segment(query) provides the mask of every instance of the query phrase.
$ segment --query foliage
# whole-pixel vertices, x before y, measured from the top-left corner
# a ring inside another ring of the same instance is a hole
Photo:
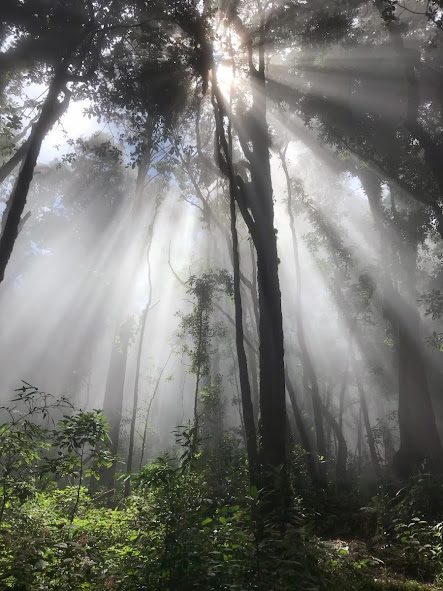
[[[385,491],[374,498],[373,503],[378,515],[378,525],[377,542],[389,552],[389,548],[397,550],[396,554],[397,568],[403,569],[406,574],[417,577],[422,580],[436,580],[441,583],[443,579],[443,544],[441,516],[442,506],[442,483],[440,479],[425,472],[423,472],[408,481],[400,490],[393,489]]]
[[[422,295],[421,299],[418,300],[419,304],[423,305],[425,309],[425,314],[426,316],[430,315],[433,321],[434,320],[441,318],[443,314],[443,294],[441,290],[437,289],[432,289],[429,293]]]
[[[235,162],[237,190],[245,187],[242,213],[256,244],[263,242],[259,262],[271,242],[251,228],[267,228],[274,239],[272,189],[267,210],[259,186],[270,162],[263,130],[273,124],[272,134],[298,120],[307,122],[306,135],[329,145],[308,152],[316,174],[326,160],[336,177],[325,195],[314,194],[300,181],[291,181],[297,197],[293,213],[306,216],[305,246],[318,256],[318,268],[335,302],[343,330],[365,355],[353,367],[370,386],[371,351],[381,335],[420,335],[420,323],[402,301],[414,303],[419,292],[425,315],[436,321],[442,316],[442,292],[427,274],[424,253],[435,246],[441,215],[441,100],[428,79],[434,75],[441,83],[441,70],[431,53],[437,44],[426,29],[426,18],[442,28],[442,2],[424,1],[424,26],[400,20],[407,7],[397,1],[308,3],[303,1],[269,5],[265,16],[256,14],[251,3],[160,2],[156,1],[103,4],[100,0],[56,2],[5,0],[0,73],[14,84],[14,71],[22,68],[26,82],[52,77],[63,54],[64,80],[77,98],[89,98],[88,114],[103,118],[119,135],[119,146],[106,139],[70,141],[71,151],[33,186],[46,198],[48,185],[56,187],[53,208],[40,207],[31,240],[41,255],[69,225],[72,235],[78,234],[75,212],[82,212],[92,226],[83,251],[98,243],[111,259],[121,245],[114,231],[114,216],[124,202],[123,155],[129,147],[128,166],[139,167],[140,185],[150,170],[172,177],[162,159],[180,168],[188,181],[173,173],[186,200],[200,208],[206,227],[223,231],[226,213],[211,195],[222,184],[207,162],[215,124],[212,119],[203,135],[197,130],[219,98],[203,103],[207,85],[215,79],[214,59],[227,62],[217,20],[240,39],[235,54],[231,42],[230,59],[241,80],[262,81],[271,100],[257,101],[257,83],[219,112],[222,132],[227,124]],[[178,431],[179,453],[157,459],[134,477],[135,493],[111,512],[90,496],[84,485],[110,462],[106,420],[100,411],[80,412],[26,384],[10,406],[2,408],[6,418],[0,428],[0,503],[2,584],[14,589],[271,589],[353,589],[400,588],[402,584],[365,577],[363,571],[379,568],[381,559],[354,544],[324,544],[316,536],[357,536],[394,551],[389,563],[399,571],[429,580],[442,575],[441,483],[422,473],[403,487],[385,484],[368,508],[362,508],[375,484],[363,485],[366,465],[361,415],[354,417],[353,381],[344,382],[337,429],[357,429],[358,459],[347,457],[350,476],[346,486],[321,490],[306,477],[303,447],[295,445],[288,467],[294,491],[285,524],[261,521],[257,506],[262,491],[249,487],[244,453],[235,439],[223,436],[222,380],[212,369],[214,342],[226,333],[213,311],[222,294],[232,295],[232,280],[228,271],[208,271],[187,281],[193,311],[180,315],[180,331],[196,382],[194,424]],[[342,196],[357,179],[367,198],[372,229],[365,244],[372,247],[363,264],[350,248],[353,233],[341,219],[350,208]],[[254,300],[259,290],[262,316],[245,308],[245,333],[253,349],[262,350],[273,341],[254,342],[254,331],[265,325],[263,302],[273,294],[280,305],[280,291],[265,284],[277,267],[277,256],[256,283],[254,259],[249,269],[242,245],[242,270]],[[6,96],[1,80],[0,150],[3,159],[27,134],[25,112]],[[412,346],[412,356],[394,363],[398,378],[421,369],[425,378],[420,386],[411,378],[416,406],[395,416],[413,418],[399,433],[411,433],[426,398],[426,366]],[[395,436],[384,418],[364,426],[379,448]],[[104,327],[108,321],[102,296],[88,315],[97,318],[91,332],[100,333],[96,310],[102,309]],[[343,59],[343,48],[356,45],[369,59]],[[385,338],[392,359],[411,344]],[[262,402],[268,393],[272,412],[278,391],[271,388],[255,393]],[[319,370],[318,381],[328,394],[337,386]],[[279,117],[272,113],[272,85],[278,85]],[[330,474],[337,437],[328,433]],[[378,83],[391,77],[393,82],[373,101]],[[254,373],[263,375],[272,364],[271,353]],[[323,353],[335,364],[337,347],[326,345]],[[337,414],[332,395],[324,405],[334,421]],[[66,199],[64,184],[76,186],[75,198]],[[114,235],[112,252],[97,238]],[[441,347],[442,335],[434,331],[428,342]],[[87,348],[85,368],[91,370],[92,349]],[[198,454],[196,440],[212,437]],[[291,322],[285,322],[288,342],[295,331]],[[297,75],[297,85],[288,84],[286,73]],[[399,442],[405,450],[421,437]],[[377,60],[379,71],[368,70],[365,64]],[[242,112],[238,105],[253,100],[251,108]],[[276,48],[276,55],[265,56],[264,48]],[[383,381],[385,390],[391,389],[391,375]],[[78,309],[83,313],[83,297],[76,297]],[[312,365],[322,367],[320,352]],[[197,401],[203,412],[198,426]],[[311,415],[303,414],[309,432]],[[309,395],[306,374],[302,384]],[[48,220],[52,239],[47,241]]]
[[[20,505],[30,496],[35,488],[35,482],[39,475],[42,451],[50,448],[50,433],[48,429],[42,426],[41,422],[50,419],[50,412],[72,407],[65,397],[57,400],[51,395],[40,391],[35,387],[23,381],[23,387],[17,391],[9,406],[0,407],[4,419],[0,427],[0,480],[1,492],[0,523],[6,511],[11,511],[16,504]]]
[[[59,421],[57,430],[51,434],[51,443],[54,449],[58,450],[56,458],[45,458],[47,464],[42,467],[41,473],[49,473],[60,478],[65,478],[69,481],[77,481],[77,496],[71,512],[71,522],[74,518],[80,499],[81,488],[85,478],[93,476],[98,479],[99,475],[98,469],[103,466],[109,467],[112,463],[112,457],[107,448],[110,444],[108,433],[108,426],[104,416],[98,409],[90,412],[80,412],[71,416],[64,416],[63,420]],[[90,469],[86,467],[88,461],[93,465]]]
[[[188,293],[193,297],[194,307],[192,312],[188,314],[179,314],[181,319],[180,326],[180,337],[191,337],[193,347],[185,344],[182,350],[190,356],[191,364],[190,371],[200,375],[205,375],[210,371],[211,341],[215,337],[224,335],[224,326],[220,323],[212,323],[211,314],[214,307],[214,301],[223,294],[232,294],[232,278],[226,270],[214,271],[210,270],[198,276],[193,275],[188,280]]]
[[[37,486],[49,486],[53,479],[64,479],[77,484],[77,495],[70,512],[70,520],[74,518],[80,499],[81,488],[85,477],[97,474],[95,468],[87,468],[87,463],[92,461],[98,466],[107,465],[112,461],[108,449],[107,423],[103,415],[97,410],[89,412],[76,411],[66,398],[55,399],[52,395],[40,391],[35,387],[25,383],[12,400],[12,406],[1,407],[5,418],[0,427],[0,473],[1,491],[0,522],[36,492]],[[72,410],[72,415],[63,415],[62,419],[56,422],[56,413],[68,409]],[[44,421],[51,426],[42,426]]]
[[[192,427],[179,429],[177,450],[146,465],[133,479],[133,491],[126,501],[113,509],[100,506],[100,496],[94,499],[80,482],[93,474],[85,466],[85,453],[100,461],[100,448],[106,444],[106,425],[100,411],[66,415],[57,423],[50,414],[60,412],[59,402],[38,392],[26,384],[16,399],[36,413],[27,423],[23,411],[14,418],[15,434],[31,432],[35,450],[31,455],[29,439],[16,435],[24,449],[15,452],[18,459],[12,472],[17,485],[33,484],[22,497],[11,487],[14,510],[7,509],[0,530],[0,580],[3,589],[50,591],[68,588],[74,591],[97,590],[135,591],[144,589],[173,590],[282,590],[297,589],[345,591],[420,591],[419,585],[391,581],[385,561],[362,542],[323,541],[316,536],[322,521],[330,519],[329,529],[337,531],[337,523],[345,514],[354,491],[338,494],[335,503],[333,493],[325,494],[322,502],[312,485],[306,486],[294,500],[288,523],[283,531],[271,521],[259,525],[258,516],[260,490],[249,486],[245,453],[235,438],[224,435],[216,446],[192,456]],[[430,523],[431,515],[437,511],[438,491],[436,482],[424,475],[394,497],[378,496],[373,506],[381,518],[393,520],[388,534],[400,550],[400,557],[423,578],[435,575],[440,567],[442,525]],[[424,498],[436,499],[423,508],[429,521],[414,516],[406,529],[400,518],[414,512]],[[31,428],[40,410],[54,425],[54,429]],[[51,472],[55,480],[43,487],[39,486],[42,467],[45,475]],[[303,463],[297,452],[294,457],[294,470]],[[44,459],[51,444],[55,446],[52,459]],[[73,484],[66,487],[68,473]],[[320,514],[314,519],[314,506]]]
[[[396,523],[395,530],[397,538],[401,543],[401,547],[407,569],[412,575],[419,576],[421,580],[426,580],[440,574],[439,580],[443,582],[443,523],[439,522],[434,525],[430,525],[427,521],[422,520],[418,517],[414,517],[409,524],[401,523]]]

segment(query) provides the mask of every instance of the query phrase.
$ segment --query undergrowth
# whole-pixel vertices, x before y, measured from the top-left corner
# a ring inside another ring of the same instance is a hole
[[[237,438],[225,435],[216,445],[191,454],[191,431],[180,431],[177,449],[149,463],[131,479],[131,494],[124,499],[122,481],[112,497],[102,491],[92,494],[88,488],[100,465],[107,466],[111,460],[107,452],[106,420],[98,411],[84,413],[71,409],[47,429],[37,420],[66,406],[64,402],[42,399],[36,391],[29,397],[25,390],[21,400],[27,413],[13,412],[0,429],[0,513],[0,589],[20,591],[149,591],[203,590],[208,591],[416,591],[442,588],[443,574],[441,482],[423,472],[401,487],[385,486],[371,497],[359,490],[357,482],[319,492],[304,474],[297,449],[291,463],[293,499],[284,524],[258,520],[262,492],[249,484],[246,458]]]

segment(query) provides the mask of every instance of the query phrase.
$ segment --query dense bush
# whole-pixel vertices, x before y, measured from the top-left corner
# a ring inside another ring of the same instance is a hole
[[[85,413],[74,409],[64,399],[56,400],[25,384],[9,408],[4,408],[4,423],[0,425],[1,455],[0,589],[20,591],[90,591],[194,590],[323,591],[420,590],[418,584],[391,580],[394,571],[438,582],[442,572],[442,524],[438,521],[442,484],[425,474],[413,479],[399,491],[383,489],[366,509],[358,505],[363,496],[351,482],[343,490],[318,491],[308,479],[302,481],[283,522],[261,516],[262,491],[250,485],[244,451],[235,436],[223,436],[216,445],[194,453],[192,427],[176,431],[178,448],[148,464],[131,478],[132,493],[125,499],[110,496],[109,491],[86,487],[102,465],[110,464],[106,420],[99,411]],[[366,514],[375,525],[366,529],[365,541],[323,540],[319,536],[330,537],[338,534],[356,538],[361,534]],[[290,472],[294,488],[303,472],[303,457],[296,448]]]
[[[438,478],[425,472],[422,472],[412,478],[401,488],[393,487],[387,488],[374,498],[373,505],[378,515],[378,529],[375,541],[384,549],[385,554],[392,553],[398,569],[403,570],[407,575],[416,577],[424,581],[434,580],[439,584],[443,583],[443,525],[442,521],[443,499],[443,484]]]

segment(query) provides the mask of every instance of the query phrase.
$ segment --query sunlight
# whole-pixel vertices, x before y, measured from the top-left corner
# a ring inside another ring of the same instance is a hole
[[[231,27],[227,27],[225,22],[219,22],[214,25],[217,33],[213,46],[215,62],[217,66],[216,71],[217,83],[222,93],[226,98],[232,95],[233,91],[238,87],[240,77],[242,77],[242,68],[241,63],[244,56],[244,48],[242,48],[242,42],[236,31]]]
[[[3,0],[0,58],[0,589],[94,589],[116,591],[218,589],[371,591],[422,591],[443,588],[442,472],[443,460],[443,151],[443,4],[437,0],[362,0],[357,2],[209,0],[146,2]]]
[[[217,69],[217,82],[221,92],[227,99],[231,95],[233,91],[237,88],[238,84],[238,79],[235,75],[232,67],[225,64],[220,64]]]

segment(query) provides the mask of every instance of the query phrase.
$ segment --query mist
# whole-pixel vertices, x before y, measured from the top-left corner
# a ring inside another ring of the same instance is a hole
[[[443,459],[442,290],[443,189],[441,4],[437,2],[339,2],[239,3],[230,8],[221,3],[124,2],[106,6],[98,0],[48,8],[40,1],[34,12],[11,0],[0,33],[0,196],[2,203],[0,262],[0,403],[5,414],[17,397],[44,392],[70,401],[65,419],[99,411],[110,460],[91,460],[101,445],[88,438],[88,493],[126,498],[158,460],[196,476],[198,461],[217,466],[238,452],[243,490],[250,489],[248,503],[258,497],[257,540],[276,515],[299,503],[314,511],[314,496],[352,491],[361,503],[424,472],[439,476]],[[73,484],[66,473],[54,480],[62,488]],[[85,486],[83,464],[75,486]],[[74,521],[81,495],[79,491],[70,522]],[[217,481],[218,476],[204,472],[207,482]]]

